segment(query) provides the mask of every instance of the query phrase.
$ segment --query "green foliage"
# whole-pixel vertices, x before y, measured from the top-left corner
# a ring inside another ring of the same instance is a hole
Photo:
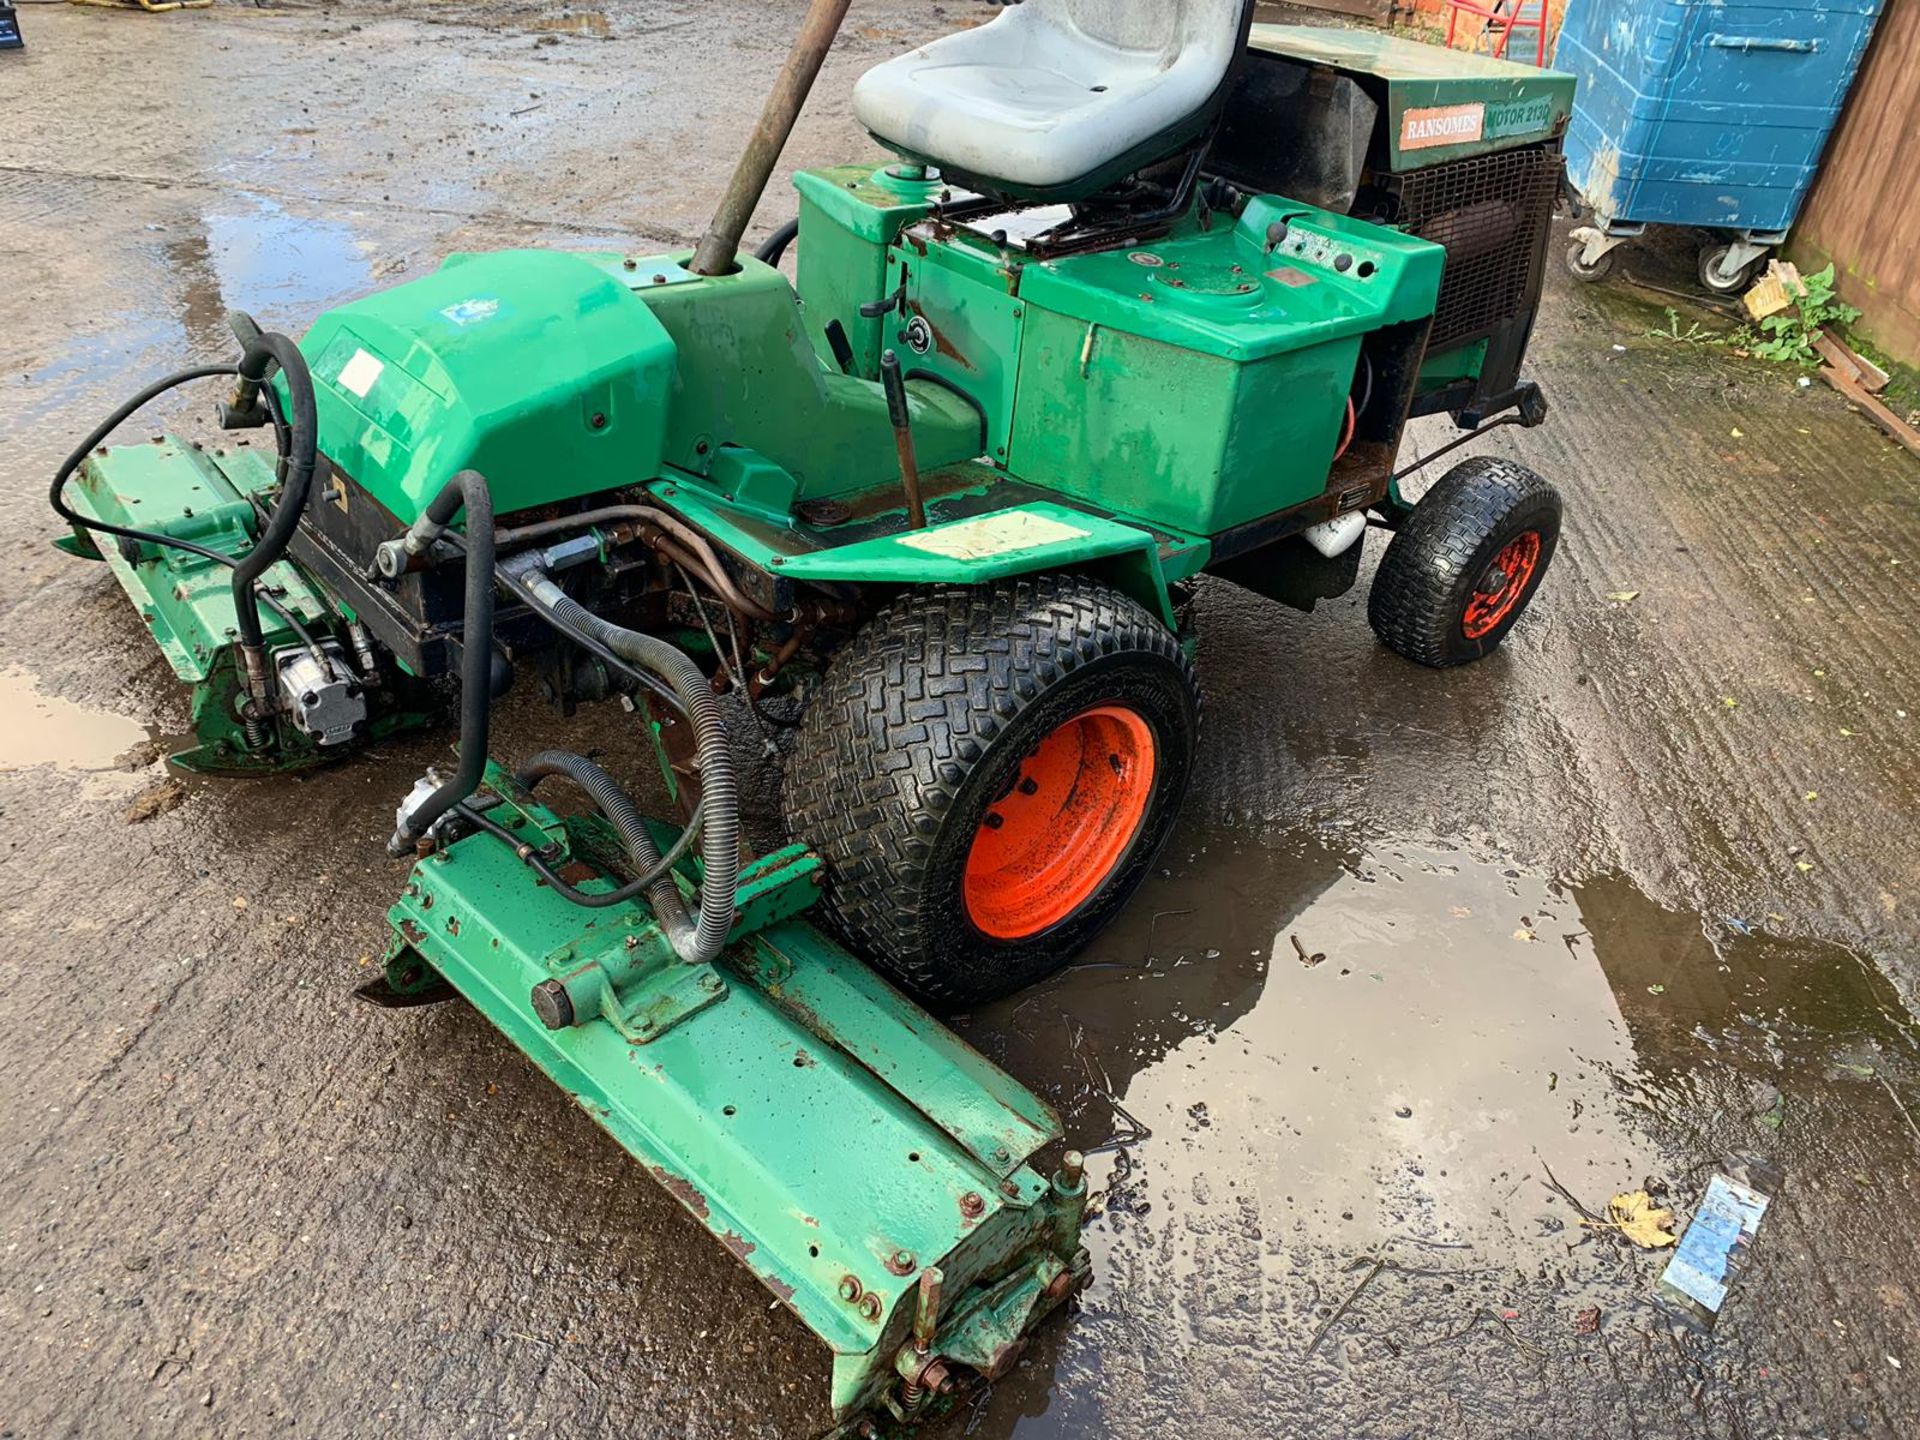
[[[1832,323],[1843,328],[1858,318],[1861,311],[1837,298],[1834,289],[1835,268],[1831,263],[1821,271],[1801,277],[1805,288],[1788,310],[1764,318],[1755,326],[1744,326],[1734,336],[1736,342],[1757,358],[1807,368],[1818,364],[1814,344],[1822,328]]]
[[[1695,320],[1682,329],[1678,312],[1674,307],[1668,305],[1665,309],[1668,325],[1651,329],[1646,332],[1649,337],[1684,343],[1713,343],[1716,338],[1712,333],[1706,330]]]

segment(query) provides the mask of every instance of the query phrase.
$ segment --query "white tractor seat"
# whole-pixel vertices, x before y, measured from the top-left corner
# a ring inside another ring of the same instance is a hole
[[[853,114],[883,145],[953,173],[1010,188],[1048,192],[1092,176],[1203,111],[1216,96],[1241,43],[1249,0],[1024,0],[978,28],[945,37],[866,72],[853,90]]]

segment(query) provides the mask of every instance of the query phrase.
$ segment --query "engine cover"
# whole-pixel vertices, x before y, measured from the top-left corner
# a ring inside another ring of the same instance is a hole
[[[505,251],[451,257],[433,274],[322,314],[301,344],[316,383],[320,448],[343,473],[404,524],[415,519],[448,478],[468,467],[488,476],[497,515],[647,480],[660,472],[676,354],[674,341],[621,274],[620,256],[540,251]]]

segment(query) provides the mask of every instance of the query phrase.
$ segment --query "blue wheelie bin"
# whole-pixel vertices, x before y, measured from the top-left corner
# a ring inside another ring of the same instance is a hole
[[[1592,221],[1576,231],[1566,262],[1577,278],[1598,280],[1610,270],[1613,248],[1653,223],[1697,227],[1715,235],[1700,253],[1700,280],[1712,293],[1743,291],[1769,250],[1784,240],[1818,168],[1826,140],[1843,106],[1882,8],[1883,0],[1569,0],[1553,65],[1579,78],[1565,146],[1568,182]]]

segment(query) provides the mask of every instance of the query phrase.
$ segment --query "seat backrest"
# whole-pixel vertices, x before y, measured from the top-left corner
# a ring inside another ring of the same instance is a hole
[[[1252,0],[1024,0],[1023,9],[1064,31],[1119,50],[1161,53],[1169,63],[1176,58],[1217,62],[1222,76],[1242,39],[1246,14],[1252,7]]]

